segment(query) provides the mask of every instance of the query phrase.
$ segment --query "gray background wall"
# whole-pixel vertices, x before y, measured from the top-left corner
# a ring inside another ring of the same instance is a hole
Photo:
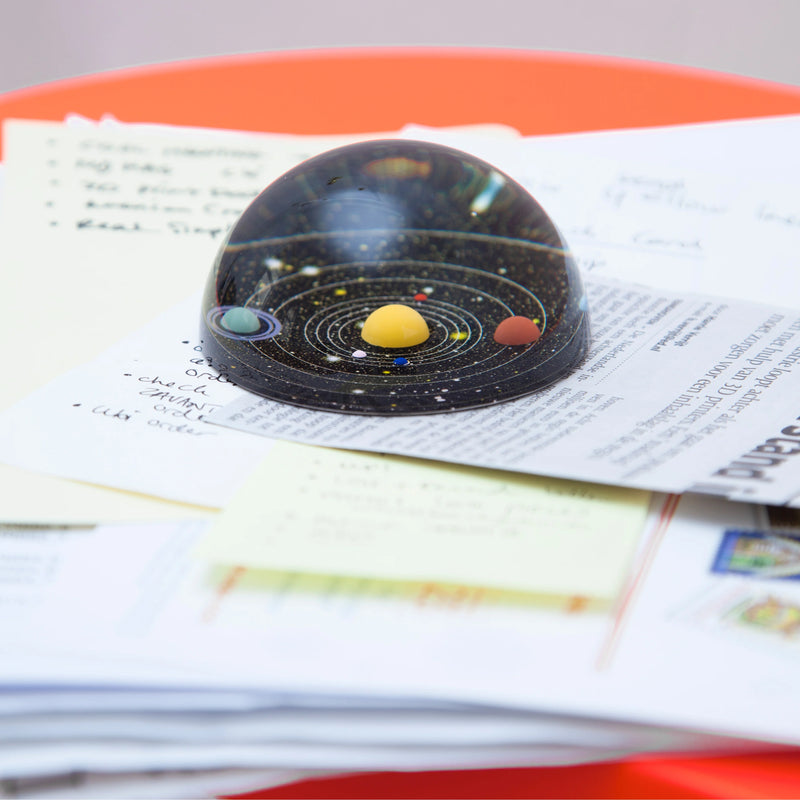
[[[798,38],[800,31],[800,0],[493,0],[206,0],[0,0],[0,91],[107,69],[212,55],[301,48],[388,45],[447,45],[511,47],[623,56],[705,68],[800,85]]]

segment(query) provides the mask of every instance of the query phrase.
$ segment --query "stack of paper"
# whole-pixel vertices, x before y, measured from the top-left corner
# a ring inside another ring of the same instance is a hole
[[[0,420],[0,604],[6,608],[0,628],[0,791],[28,796],[192,796],[239,791],[322,771],[562,764],[655,752],[732,750],[798,745],[800,728],[786,710],[797,693],[793,668],[800,630],[800,539],[770,505],[792,505],[800,495],[798,391],[800,387],[799,206],[795,190],[800,164],[789,162],[800,119],[786,118],[655,130],[525,139],[505,130],[405,130],[400,135],[452,144],[491,161],[530,188],[574,248],[589,291],[593,330],[592,352],[577,373],[544,392],[494,408],[417,418],[370,418],[370,425],[261,400],[220,379],[208,366],[198,345],[199,295],[224,232],[253,196],[290,165],[343,139],[236,134],[90,124],[6,123],[2,243],[8,285],[0,297],[0,322],[7,348]],[[502,449],[483,433],[487,415],[503,441]]]

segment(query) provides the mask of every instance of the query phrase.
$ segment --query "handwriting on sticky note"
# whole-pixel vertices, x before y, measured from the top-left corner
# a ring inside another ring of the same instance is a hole
[[[209,559],[255,567],[314,573],[354,575],[400,580],[428,580],[558,594],[610,597],[618,591],[645,515],[648,493],[403,458],[340,451],[279,442],[220,516],[200,552]]]

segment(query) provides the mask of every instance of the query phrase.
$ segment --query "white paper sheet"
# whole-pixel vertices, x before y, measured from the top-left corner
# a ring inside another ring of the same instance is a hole
[[[471,151],[506,170],[530,190],[557,223],[585,272],[593,277],[621,279],[676,292],[691,292],[797,308],[800,288],[800,207],[796,189],[800,166],[793,143],[800,133],[800,116],[778,118],[647,129],[522,138],[512,144],[436,129],[419,128],[419,134],[430,140]]]
[[[549,388],[522,399],[484,409],[447,414],[397,418],[360,416],[360,425],[353,425],[353,415],[305,410],[252,396],[241,396],[208,420],[247,432],[330,446],[386,452],[668,492],[698,491],[725,495],[732,499],[781,504],[793,502],[800,490],[800,436],[796,398],[800,390],[800,311],[721,301],[713,297],[681,296],[591,280],[587,286],[595,336],[587,359],[573,374]]]
[[[5,529],[0,535],[0,599],[13,614],[3,614],[1,684],[35,687],[42,705],[10,705],[0,717],[0,775],[22,778],[73,770],[259,768],[371,769],[573,763],[615,757],[625,753],[685,750],[734,751],[754,743],[668,727],[586,717],[536,713],[537,706],[561,705],[564,693],[580,694],[598,679],[596,664],[611,616],[559,610],[494,607],[452,595],[392,596],[387,585],[329,583],[326,595],[306,590],[300,576],[216,576],[188,555],[202,525],[110,526],[91,529]],[[83,686],[83,703],[70,701],[61,686]],[[91,686],[97,698],[105,684],[106,700],[92,712]],[[501,707],[480,705],[499,697]],[[46,685],[54,689],[47,707]],[[377,635],[392,625],[392,636]],[[326,653],[322,673],[318,653]],[[279,698],[291,686],[296,694]],[[681,706],[672,716],[689,713]]]
[[[38,747],[12,746],[0,753],[0,769],[6,774],[17,774],[21,777],[69,771],[109,771],[130,772],[135,770],[262,769],[297,770],[318,769],[327,771],[386,770],[418,770],[571,765],[618,759],[633,754],[628,750],[551,745],[519,745],[464,747],[369,747],[351,748],[340,745],[220,745],[195,746],[141,743],[123,749],[104,742],[64,743],[58,746]]]
[[[79,367],[17,405],[17,412],[27,407],[55,422],[47,408],[54,388],[62,399],[57,404],[67,416],[52,425],[40,417],[35,430],[16,429],[16,422],[7,427],[9,462],[30,470],[44,470],[57,475],[207,507],[221,507],[240,482],[268,451],[271,442],[204,424],[203,419],[244,392],[206,367],[193,324],[199,300],[197,296],[158,318],[144,330],[119,342],[88,367]],[[46,464],[51,458],[56,461],[49,470]],[[36,396],[44,400],[44,407],[37,403]],[[106,377],[101,383],[95,378],[101,374]],[[84,467],[72,469],[78,460]],[[9,410],[9,423],[16,412]]]
[[[153,800],[212,797],[263,790],[280,785],[309,778],[321,777],[323,773],[315,771],[257,770],[198,770],[118,772],[114,773],[83,773],[71,772],[60,775],[37,775],[27,780],[6,779],[0,787],[0,797],[69,800],[124,798],[128,800]]]
[[[476,593],[433,584],[415,587],[362,579],[318,578],[295,574],[222,569],[190,556],[207,523],[166,523],[158,525],[123,525],[58,529],[10,528],[0,532],[0,558],[3,602],[0,683],[22,688],[83,686],[161,688],[180,687],[190,708],[210,702],[200,691],[216,686],[237,692],[217,699],[215,708],[260,708],[307,695],[328,706],[336,695],[352,706],[358,696],[396,697],[403,700],[465,701],[463,697],[431,691],[423,671],[415,688],[393,688],[395,679],[407,672],[408,654],[451,627],[484,630],[498,623],[513,627],[521,621],[554,651],[589,666],[609,612],[599,613],[580,607],[492,604]],[[379,690],[364,684],[366,664],[377,653],[382,664]],[[402,620],[408,639],[388,637],[387,623]],[[320,672],[317,657],[327,651],[333,660]],[[159,709],[156,697],[140,699],[143,708]],[[80,707],[66,695],[64,710],[73,713]],[[14,697],[24,711],[37,708]],[[366,661],[351,674],[351,665]],[[248,702],[245,691],[257,693]]]
[[[659,582],[674,578],[677,566],[667,559],[648,601],[647,570],[674,530],[680,551],[682,531],[701,530],[710,543],[724,527],[754,528],[760,520],[758,507],[699,498],[676,514],[674,501],[654,508],[650,549],[643,553],[634,589],[643,595],[645,614],[628,601],[612,614],[573,609],[487,604],[474,595],[449,591],[405,594],[384,583],[330,579],[321,593],[318,582],[295,576],[230,570],[216,573],[189,556],[202,525],[116,526],[58,531],[10,530],[0,538],[2,600],[11,613],[3,614],[0,680],[5,686],[69,685],[176,689],[195,710],[216,706],[202,694],[215,687],[240,693],[253,692],[251,711],[238,718],[217,705],[216,714],[234,740],[257,735],[267,740],[362,742],[433,741],[458,747],[483,743],[576,744],[602,748],[686,747],[680,728],[789,742],[800,741],[794,718],[784,713],[794,689],[776,697],[757,690],[767,676],[788,678],[795,662],[772,648],[747,654],[749,640],[717,658],[711,643],[701,664],[689,644],[706,636],[671,641],[673,622],[662,610],[682,597],[673,590],[668,596]],[[74,704],[30,722],[13,715],[0,716],[0,736],[7,721],[9,736],[19,741],[26,726],[32,737],[56,736],[71,718],[79,730],[122,734],[145,725],[130,707],[117,720],[82,714]],[[321,761],[312,761],[313,749],[274,749],[273,766],[401,765],[400,755],[379,750],[319,751]],[[190,738],[183,735],[191,721],[176,708],[160,712],[166,726],[153,728],[150,736],[201,740],[221,729],[199,723]],[[306,712],[271,706],[258,711],[258,692],[305,698]],[[692,554],[684,595],[693,596],[706,566]],[[347,711],[329,703],[337,694],[349,706],[360,697],[384,702]],[[523,754],[503,747],[488,759],[514,759]],[[612,724],[613,719],[657,726],[646,731]],[[126,756],[107,750],[111,762],[122,770]],[[328,711],[313,710],[317,695]],[[482,758],[479,747],[461,755]],[[547,757],[534,747],[525,757]],[[438,763],[434,753],[417,765]],[[439,711],[423,710],[430,699]],[[408,766],[419,755],[408,751]]]

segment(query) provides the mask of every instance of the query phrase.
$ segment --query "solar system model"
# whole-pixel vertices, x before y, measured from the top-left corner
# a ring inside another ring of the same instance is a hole
[[[270,399],[310,409],[369,415],[416,415],[479,408],[527,395],[566,376],[585,356],[589,339],[586,299],[578,270],[557,228],[534,198],[520,184],[482,160],[448,147],[408,140],[376,140],[340,147],[303,162],[269,185],[242,214],[219,251],[202,302],[201,341],[213,367],[247,390]]]

